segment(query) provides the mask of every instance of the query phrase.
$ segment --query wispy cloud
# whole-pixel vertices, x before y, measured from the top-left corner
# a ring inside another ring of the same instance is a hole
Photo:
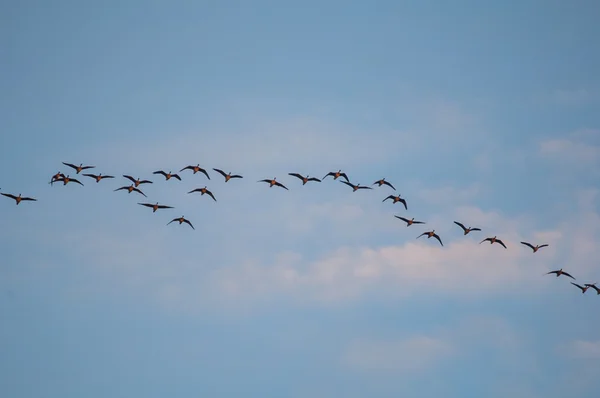
[[[560,165],[566,165],[577,168],[587,168],[588,170],[597,171],[589,168],[600,165],[600,130],[594,130],[588,129],[574,132],[569,134],[565,137],[546,140],[541,142],[539,146],[539,150],[542,155],[550,158]]]

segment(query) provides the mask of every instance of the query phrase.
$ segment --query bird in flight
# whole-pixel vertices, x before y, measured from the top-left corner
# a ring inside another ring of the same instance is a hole
[[[481,231],[481,229],[479,228],[471,228],[473,227],[466,228],[462,223],[455,221],[453,222],[464,230],[464,235],[466,235],[472,231]]]
[[[123,175],[123,177],[129,180],[133,183],[136,188],[140,186],[138,185],[145,184],[151,184],[154,182],[147,180],[141,180],[138,178],[136,179],[129,175]]]
[[[71,182],[74,182],[83,186],[84,184],[82,183],[78,180],[74,178],[70,178],[69,174],[65,177],[61,177],[56,180],[57,181],[62,181],[64,186]]]
[[[141,190],[137,188],[132,184],[133,185],[128,186],[124,186],[116,189],[113,191],[126,190],[127,190],[129,194],[134,191],[139,193],[146,197],[147,197]]]
[[[182,216],[178,218],[175,218],[168,223],[167,225],[168,225],[173,222],[179,222],[180,226],[183,223],[187,223],[191,228],[195,230],[194,226],[192,224],[189,220],[185,219],[184,216]]]
[[[218,169],[214,168],[212,169],[222,175],[225,179],[225,182],[227,182],[231,179],[236,178],[243,178],[243,176],[239,175],[232,175],[231,172],[227,173],[223,172],[225,171]]]
[[[97,175],[93,174],[85,174],[85,173],[81,175],[85,176],[90,177],[96,180],[97,183],[101,181],[103,179],[110,179],[114,178],[114,176],[106,175],[103,176],[101,173]]]
[[[304,186],[307,182],[313,181],[317,182],[321,182],[321,180],[317,178],[313,177],[309,177],[308,175],[305,177],[298,173],[288,173],[288,175],[296,177],[301,180]]]
[[[216,199],[211,191],[208,190],[206,186],[203,188],[198,188],[188,192],[188,194],[195,192],[201,192],[201,195],[207,194],[208,195],[215,201],[216,201]]]
[[[414,224],[425,224],[425,222],[417,221],[414,220],[414,218],[410,219],[404,218],[405,217],[395,216],[397,215],[393,216],[407,223],[407,227],[408,227]]]
[[[480,244],[486,241],[488,241],[491,243],[489,244],[497,243],[501,245],[506,249],[507,248],[503,241],[499,239],[495,236],[491,238],[487,238],[481,241]]]
[[[201,168],[198,163],[196,166],[189,165],[181,169],[180,172],[181,172],[188,169],[193,171],[193,174],[197,174],[195,173],[199,172],[203,173],[210,181],[210,177],[205,169]]]
[[[137,203],[140,205],[151,208],[153,209],[153,213],[157,211],[159,209],[171,209],[174,207],[163,205],[159,205],[158,202],[156,204],[146,203]]]
[[[22,197],[20,193],[18,196],[17,196],[10,194],[4,193],[0,193],[0,194],[4,196],[12,199],[15,200],[16,204],[17,205],[18,205],[23,201],[36,201],[38,200],[30,197]]]
[[[347,173],[342,172],[341,169],[336,172],[330,172],[325,175],[322,179],[323,180],[328,176],[333,176],[334,181],[340,177],[342,177],[347,181],[345,182],[349,182],[349,180],[346,174]]]
[[[379,180],[374,182],[372,185],[378,184],[379,187],[383,186],[381,185],[386,185],[390,187],[394,190],[396,190],[391,183],[390,183],[386,181],[385,182],[385,178],[383,178]]]
[[[276,180],[275,176],[273,179],[265,179],[257,181],[258,182],[263,182],[268,183],[270,184],[270,188],[274,186],[278,186],[287,190],[289,190],[287,187],[280,183],[276,181]]]
[[[181,181],[181,179],[179,175],[171,172],[171,171],[168,173],[163,172],[165,171],[160,170],[158,171],[153,172],[153,174],[160,174],[164,176],[166,180],[171,180],[169,179],[174,178],[180,181]]]
[[[594,284],[585,284],[586,287],[593,288],[595,291],[596,289],[597,295],[600,295],[600,288],[596,287],[597,283],[592,283]]]
[[[533,250],[533,253],[535,253],[540,249],[544,247],[550,246],[547,244],[545,244],[533,246],[533,245],[527,242],[519,242],[522,244],[529,247]]]
[[[394,204],[398,202],[402,203],[407,211],[407,204],[405,200],[406,199],[401,198],[399,194],[398,196],[391,195],[387,196],[382,202],[384,202],[389,199],[392,199],[393,201],[392,203]]]
[[[63,164],[76,170],[76,174],[78,174],[82,171],[88,169],[95,168],[95,166],[83,166],[83,164],[81,164],[78,166],[75,165],[70,163],[62,162]]]
[[[579,284],[572,282],[571,283],[571,284],[579,288],[580,289],[581,289],[583,295],[589,288],[591,287],[586,285],[585,287],[579,285]]]
[[[431,231],[425,232],[418,236],[417,239],[421,237],[422,236],[427,235],[427,237],[428,239],[432,237],[436,238],[443,247],[443,244],[439,236],[435,233],[435,229]]]
[[[575,280],[575,279],[573,276],[566,272],[562,270],[562,267],[561,269],[553,271],[546,273],[546,275],[551,274],[556,274],[556,277],[558,277],[562,275],[564,275],[571,278]]]
[[[362,186],[359,184],[357,184],[355,185],[349,182],[345,181],[340,181],[340,182],[353,188],[353,192],[355,192],[360,189],[372,189],[372,187],[366,186]]]
[[[61,178],[65,177],[65,176],[62,172],[58,171],[56,174],[51,177],[50,185],[54,185],[52,184]]]

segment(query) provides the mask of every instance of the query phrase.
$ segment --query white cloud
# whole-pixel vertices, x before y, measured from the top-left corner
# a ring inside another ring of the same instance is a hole
[[[600,360],[600,340],[594,341],[576,340],[570,342],[565,345],[560,347],[559,349],[563,354],[572,358],[579,359],[587,359]]]
[[[541,142],[539,146],[539,150],[542,155],[551,158],[558,163],[564,165],[566,164],[573,167],[587,168],[588,171],[596,172],[598,171],[590,168],[600,165],[600,131],[587,129],[572,133],[563,138],[552,139]]]
[[[382,341],[357,340],[352,342],[343,356],[342,361],[344,365],[363,371],[384,371],[398,373],[422,371],[439,364],[440,361],[454,354],[455,350],[453,345],[440,339],[424,336],[415,336],[404,340]]]

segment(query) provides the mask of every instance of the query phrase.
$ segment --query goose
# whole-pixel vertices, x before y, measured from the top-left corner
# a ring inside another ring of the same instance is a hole
[[[189,165],[181,169],[180,172],[181,172],[188,169],[193,171],[193,174],[197,174],[195,173],[199,172],[203,173],[210,181],[210,177],[205,169],[201,168],[198,163],[196,166]]]
[[[533,250],[533,253],[535,253],[540,249],[544,247],[550,246],[547,244],[545,244],[533,246],[533,245],[527,242],[519,242],[522,244],[529,247]]]
[[[137,203],[140,205],[151,208],[153,209],[153,213],[157,211],[159,209],[171,209],[174,207],[163,205],[159,205],[157,201],[156,204],[146,203]]]
[[[489,244],[497,243],[501,245],[506,249],[507,248],[505,244],[499,239],[495,236],[491,238],[487,238],[481,241],[480,244],[486,241],[488,241],[491,243]]]
[[[330,172],[325,175],[322,179],[323,180],[328,176],[333,176],[334,181],[340,177],[342,177],[347,181],[345,182],[349,182],[349,180],[346,174],[347,173],[342,172],[341,169],[336,172]]]
[[[556,274],[556,277],[558,277],[562,275],[564,275],[573,279],[576,280],[573,276],[566,272],[562,270],[562,267],[561,269],[553,271],[551,271],[545,274],[545,275],[552,274]]]
[[[257,181],[258,182],[265,182],[270,184],[269,188],[270,187],[271,188],[274,186],[278,186],[287,190],[289,190],[287,187],[280,183],[276,181],[276,177],[272,178],[274,179],[265,179]]]
[[[83,164],[81,164],[78,166],[75,165],[70,163],[63,162],[61,163],[76,170],[76,174],[78,174],[82,171],[88,169],[95,168],[95,166],[83,166]]]
[[[129,180],[133,183],[136,188],[140,186],[138,185],[145,184],[152,184],[153,182],[149,180],[141,180],[138,178],[136,179],[129,175],[123,175],[123,177]]]
[[[93,174],[83,174],[81,175],[86,176],[95,179],[98,184],[102,179],[110,179],[114,178],[114,176],[106,175],[102,175],[101,173],[97,175]]]
[[[38,200],[30,197],[22,197],[20,192],[18,196],[17,196],[10,194],[4,193],[0,193],[0,194],[4,196],[15,200],[16,204],[17,205],[18,205],[23,201],[36,201]]]
[[[64,186],[71,182],[74,182],[83,186],[85,185],[78,180],[74,178],[70,178],[70,177],[68,174],[66,177],[62,177],[57,179],[56,181],[62,181]]]
[[[168,172],[170,173],[166,173],[162,170],[158,170],[158,171],[153,172],[153,174],[160,174],[164,176],[167,181],[171,179],[172,178],[174,178],[180,181],[182,180],[178,174],[175,174],[170,171]]]
[[[466,235],[472,231],[481,231],[481,229],[479,228],[475,228],[471,227],[467,228],[461,223],[457,221],[454,221],[454,223],[463,229],[464,233],[464,235]]]
[[[179,222],[180,226],[183,223],[187,223],[191,228],[195,230],[194,226],[192,224],[189,220],[185,219],[184,216],[182,216],[178,218],[175,218],[168,223],[167,225],[168,225],[173,222]]]
[[[353,192],[355,192],[360,189],[372,189],[372,187],[366,186],[362,186],[359,184],[357,184],[355,185],[349,182],[345,181],[340,181],[340,182],[353,188]]]
[[[392,204],[399,202],[403,204],[406,210],[407,210],[407,204],[405,200],[406,199],[401,198],[399,194],[398,196],[391,195],[387,196],[382,202],[384,202],[389,199],[391,199],[393,200]]]
[[[571,283],[571,284],[579,288],[580,289],[581,289],[583,295],[590,287],[591,286],[587,286],[583,287],[576,283],[572,282]]]
[[[216,199],[211,191],[208,190],[206,186],[203,188],[198,188],[188,192],[188,194],[195,192],[201,192],[201,195],[207,194],[208,195],[215,201],[216,201]]]
[[[390,183],[385,180],[385,178],[383,178],[379,180],[374,182],[372,185],[378,184],[379,187],[383,186],[381,185],[386,185],[390,187],[395,191],[396,190],[394,186]]]
[[[307,182],[313,181],[317,182],[321,182],[321,180],[317,178],[313,177],[309,177],[308,175],[305,177],[298,173],[288,173],[288,175],[296,177],[301,180],[304,186]]]
[[[425,222],[417,221],[414,220],[414,218],[410,219],[410,220],[406,218],[394,215],[396,216],[393,216],[407,223],[407,227],[408,227],[414,224],[425,224]]]
[[[440,235],[435,234],[435,230],[433,230],[431,231],[425,232],[418,236],[417,239],[421,237],[422,236],[427,235],[428,239],[432,237],[436,238],[443,247],[443,244],[439,236]]]
[[[144,196],[147,197],[141,190],[137,188],[132,184],[133,185],[128,186],[124,186],[116,189],[113,191],[126,190],[130,193],[134,191],[139,193]]]
[[[243,176],[235,174],[236,175],[232,175],[231,172],[227,173],[226,173],[222,170],[214,168],[212,169],[222,175],[225,179],[225,182],[227,182],[231,179],[236,178],[243,178]]]

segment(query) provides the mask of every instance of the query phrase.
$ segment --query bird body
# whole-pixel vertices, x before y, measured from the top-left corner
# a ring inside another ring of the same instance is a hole
[[[111,179],[115,177],[108,175],[104,175],[104,177],[101,173],[97,175],[93,174],[83,174],[81,175],[86,176],[95,179],[98,184],[102,179]]]
[[[134,191],[146,197],[147,197],[141,190],[137,188],[132,184],[133,185],[128,186],[124,186],[116,189],[113,191],[126,190],[127,190],[129,194]]]
[[[425,222],[417,221],[414,220],[414,218],[410,219],[408,219],[403,217],[397,216],[393,216],[395,217],[405,222],[406,222],[407,226],[408,227],[414,224],[425,224]]]
[[[383,178],[379,180],[374,182],[372,185],[378,184],[379,187],[383,186],[381,185],[386,185],[390,187],[394,190],[396,190],[394,186],[390,183],[385,180],[385,178]]]
[[[62,162],[63,164],[76,170],[76,174],[78,174],[82,171],[88,169],[95,168],[95,166],[83,166],[83,164],[81,164],[78,166],[75,165],[70,163]]]
[[[157,211],[159,209],[170,209],[174,207],[163,205],[159,205],[157,201],[156,204],[146,203],[137,203],[140,205],[151,208],[153,209],[153,213]]]
[[[357,184],[355,185],[349,182],[345,181],[340,181],[340,182],[353,188],[353,192],[355,192],[360,189],[372,189],[371,187],[367,186],[362,186],[359,184]]]
[[[562,275],[564,275],[571,278],[575,280],[575,279],[573,276],[566,272],[562,270],[562,267],[561,269],[553,271],[546,273],[546,275],[551,274],[556,274],[556,277],[558,277]]]
[[[200,192],[202,196],[203,195],[206,194],[210,196],[215,202],[216,200],[216,199],[211,191],[208,190],[206,186],[203,188],[198,188],[188,192],[188,194],[196,192]]]
[[[213,170],[217,172],[222,175],[225,179],[225,182],[227,182],[231,179],[238,178],[243,178],[243,176],[239,175],[232,175],[231,172],[227,173],[220,169],[213,168]]]
[[[382,202],[384,202],[389,199],[393,200],[392,204],[398,203],[399,202],[403,204],[406,210],[407,210],[407,205],[406,200],[400,197],[400,195],[394,196],[395,195],[390,195],[386,197]]]
[[[269,183],[269,187],[271,188],[274,186],[278,186],[287,190],[289,190],[287,187],[280,183],[276,181],[276,177],[272,178],[274,179],[266,179],[260,180],[257,182],[262,182]]]
[[[522,244],[526,246],[531,248],[533,251],[533,253],[535,253],[540,249],[544,247],[550,246],[547,244],[545,244],[533,246],[533,245],[527,242],[519,242]]]
[[[417,239],[421,237],[426,235],[428,239],[433,237],[437,239],[441,245],[442,247],[443,245],[443,244],[440,237],[435,232],[435,230],[431,230],[433,231],[428,231],[423,233],[417,237]]]
[[[311,181],[320,182],[321,182],[321,180],[317,178],[307,176],[305,177],[298,173],[288,173],[288,175],[296,177],[301,180],[302,180],[303,185]]]
[[[196,166],[189,165],[181,169],[180,172],[181,172],[188,169],[193,171],[193,174],[197,174],[195,173],[199,172],[203,173],[210,181],[210,177],[205,169],[201,168],[198,163]]]
[[[191,222],[188,220],[183,216],[182,216],[178,218],[175,218],[168,223],[167,225],[171,224],[173,222],[179,222],[179,226],[180,225],[183,223],[187,223],[191,228],[195,230],[195,229]]]
[[[16,204],[17,205],[18,205],[23,201],[36,201],[38,200],[30,197],[22,197],[20,192],[18,196],[17,196],[10,194],[4,193],[0,193],[0,194],[4,196],[12,199],[15,200]]]
[[[455,221],[454,222],[454,223],[463,229],[464,235],[466,235],[472,231],[481,231],[481,229],[479,228],[471,228],[473,227],[466,228],[462,223]]]
[[[330,172],[325,175],[322,179],[323,180],[328,176],[332,176],[334,180],[338,179],[340,177],[344,178],[349,184],[349,180],[346,174],[347,173],[342,172],[341,169],[336,172]]]
[[[181,179],[179,175],[171,172],[170,170],[168,173],[167,173],[162,170],[158,170],[158,171],[153,172],[153,174],[159,174],[164,176],[167,181],[171,179],[172,178],[174,178],[180,181],[181,181]]]
[[[147,180],[141,180],[138,178],[136,179],[129,175],[123,175],[123,177],[129,180],[133,183],[136,188],[140,186],[138,185],[145,184],[151,184],[154,182]]]
[[[480,242],[480,244],[486,241],[489,241],[491,245],[492,244],[497,243],[504,247],[505,249],[507,248],[503,241],[499,239],[495,236],[494,237],[488,238],[485,239]]]

